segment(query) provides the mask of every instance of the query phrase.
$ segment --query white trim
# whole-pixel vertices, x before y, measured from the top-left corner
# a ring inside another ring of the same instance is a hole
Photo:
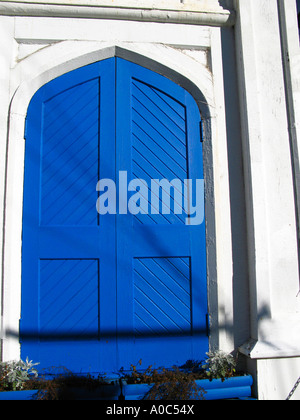
[[[112,19],[132,21],[154,22],[165,23],[181,23],[193,25],[220,26],[233,26],[235,22],[235,12],[222,9],[219,11],[203,11],[169,10],[139,8],[113,7],[86,6],[78,5],[26,3],[2,1],[0,3],[0,15],[11,16],[54,17],[77,18],[108,19]]]
[[[250,339],[239,348],[239,351],[243,354],[252,359],[264,359],[300,357],[300,350],[299,343],[300,329],[299,318],[296,314],[296,316],[283,317],[282,319],[274,318],[276,319],[265,319],[260,321],[260,331],[263,331],[259,340]]]
[[[27,17],[15,17],[15,38],[20,46],[36,44],[41,45],[68,40],[110,42],[123,41],[137,43],[156,43],[183,48],[201,50],[204,52],[211,46],[210,33],[210,28],[202,26],[177,24],[176,26],[167,23],[163,24],[152,22],[132,22],[112,20],[86,19],[71,19],[44,17],[29,18]]]
[[[296,4],[295,0],[278,0],[278,8],[279,14],[283,69],[287,107],[287,113],[291,150],[293,176],[295,196],[296,210],[298,249],[298,258],[300,261],[300,161],[299,157],[300,137],[300,104],[299,100],[300,96],[299,79],[300,58],[299,37]]]
[[[285,89],[282,68],[282,58],[277,3],[270,0],[264,0],[264,8],[259,0],[238,0],[239,16],[236,26],[236,43],[238,62],[240,102],[244,156],[248,234],[251,328],[251,347],[249,351],[249,342],[242,346],[241,351],[253,358],[294,357],[300,355],[299,340],[300,300],[296,297],[299,287],[299,272],[298,265],[292,164],[287,119]],[[257,35],[259,26],[261,30],[260,36],[266,41],[258,44]]]
[[[239,352],[244,355],[250,358],[255,360],[264,359],[289,358],[300,357],[300,350],[294,347],[288,342],[280,342],[277,338],[274,342],[263,341],[259,341],[250,339],[239,348]]]

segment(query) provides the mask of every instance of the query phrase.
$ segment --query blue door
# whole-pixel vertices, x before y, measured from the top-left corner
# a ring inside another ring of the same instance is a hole
[[[190,359],[203,359],[208,348],[206,325],[207,304],[205,233],[205,223],[189,226],[186,222],[186,214],[179,212],[176,191],[188,179],[203,179],[202,146],[199,127],[200,115],[195,101],[185,90],[161,75],[119,58],[112,58],[77,70],[62,76],[41,88],[32,99],[27,117],[23,221],[21,343],[21,356],[40,362],[40,367],[63,366],[75,372],[115,371],[122,367],[128,368],[142,359],[142,367],[181,364]],[[116,184],[115,210],[99,215],[95,204],[103,192],[95,190],[99,179],[109,179]],[[176,179],[177,183],[169,192],[169,211],[163,211],[165,183],[159,184],[161,180],[170,181]]]

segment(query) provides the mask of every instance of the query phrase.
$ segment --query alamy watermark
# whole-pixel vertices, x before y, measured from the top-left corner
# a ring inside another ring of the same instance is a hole
[[[133,179],[128,182],[128,176],[127,171],[119,171],[119,178],[117,184],[114,180],[108,179],[100,179],[97,185],[96,189],[100,194],[96,206],[97,210],[100,215],[113,214],[122,214],[145,215],[149,214],[154,215],[160,214],[167,215],[173,213],[177,215],[185,215],[185,225],[199,225],[203,223],[204,219],[204,179],[188,179],[182,180],[178,179],[174,179],[170,181],[166,179],[151,179],[148,185],[146,180],[138,178]]]

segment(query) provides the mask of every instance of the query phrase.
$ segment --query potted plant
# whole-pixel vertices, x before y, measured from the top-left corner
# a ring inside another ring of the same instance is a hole
[[[96,378],[91,375],[76,375],[64,368],[58,368],[51,372],[46,374],[39,376],[37,370],[33,367],[39,364],[26,359],[26,362],[21,361],[13,361],[0,363],[0,400],[98,400],[118,400],[120,393],[119,379],[115,380],[107,380],[104,376],[98,375]]]
[[[251,387],[253,384],[253,379],[250,375],[246,375],[236,371],[236,361],[233,356],[222,351],[214,351],[207,353],[208,358],[207,359],[202,367],[205,371],[207,377],[198,382],[206,390],[206,400],[213,400],[235,398],[247,398],[251,397]]]
[[[0,365],[0,400],[17,400],[19,399],[24,400],[31,399],[33,395],[38,391],[35,390],[30,390],[26,389],[26,383],[33,378],[37,378],[38,373],[34,366],[38,365],[38,363],[34,363],[27,358],[25,362],[21,360],[17,361],[1,362]]]
[[[195,383],[198,376],[196,372],[174,367],[171,369],[161,368],[157,369],[150,366],[144,372],[139,372],[135,366],[131,364],[131,372],[124,375],[123,381],[122,393],[127,400],[145,399],[148,400],[177,400],[204,399],[204,390]]]
[[[66,370],[59,374],[55,373],[39,376],[37,370],[33,367],[38,364],[28,360],[0,363],[0,400],[26,400],[30,399],[43,400],[136,400],[144,399],[153,400],[212,400],[234,398],[247,398],[251,396],[251,388],[253,381],[251,375],[244,375],[236,372],[236,362],[231,355],[219,351],[209,353],[205,364],[193,361],[189,361],[183,366],[170,369],[149,367],[143,371],[139,371],[136,366],[131,366],[130,372],[120,371],[120,377],[108,379],[101,375],[94,377],[90,375],[76,375]]]
[[[130,373],[123,374],[123,381],[122,394],[126,400],[138,400],[142,399],[157,400],[186,400],[190,399],[197,400],[213,400],[235,398],[246,398],[251,396],[251,388],[253,381],[251,376],[236,373],[236,361],[232,356],[220,351],[207,353],[208,357],[204,364],[197,362],[189,361],[183,366],[170,369],[161,368],[157,369],[151,367],[140,373],[136,367],[132,365]]]
[[[90,374],[85,375],[79,374],[75,374],[67,371],[62,374],[55,375],[51,378],[48,376],[42,379],[36,381],[36,386],[38,391],[34,399],[39,400],[109,400],[118,400],[120,393],[120,388],[118,380],[108,379],[101,375],[94,376]]]

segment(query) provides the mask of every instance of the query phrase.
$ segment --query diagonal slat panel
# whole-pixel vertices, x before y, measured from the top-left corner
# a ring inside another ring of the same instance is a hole
[[[186,267],[190,267],[190,258],[136,258],[134,261],[134,309],[135,331],[136,335],[180,333],[185,334],[191,331],[191,293],[190,276],[186,278]]]
[[[100,90],[98,78],[74,87],[50,99],[44,106],[44,120],[42,158],[41,205],[41,225],[80,226],[98,225],[98,216],[95,210],[95,186],[99,178],[99,98]]]
[[[179,117],[179,116],[172,107],[165,107],[165,101],[161,100],[162,96],[155,95],[157,90],[151,87],[146,84],[134,80],[133,85],[135,89],[133,95],[136,101],[143,105],[153,116],[157,121],[157,125],[165,127],[169,131],[171,135],[177,137],[185,146],[185,120]],[[173,99],[173,103],[175,102]]]
[[[151,86],[134,79],[132,83],[132,149],[133,175],[138,178],[145,180],[150,189],[152,179],[165,180],[171,181],[178,178],[182,183],[182,194],[183,192],[183,183],[187,176],[187,144],[186,121],[186,112],[185,107],[170,97]],[[174,209],[174,201],[183,208],[183,199],[178,202],[171,187],[170,208],[170,212],[166,214],[162,214],[162,189],[160,189],[159,196],[159,208],[155,209],[161,214],[153,214],[152,208],[148,205],[148,215],[142,214],[138,214],[136,217],[139,222],[143,224],[185,224],[185,214],[175,214]]]
[[[93,338],[97,339],[99,335],[99,265],[97,260],[41,260],[40,263],[40,338],[54,334],[54,338],[65,338],[69,335],[74,336],[75,339],[83,336],[87,334]]]

